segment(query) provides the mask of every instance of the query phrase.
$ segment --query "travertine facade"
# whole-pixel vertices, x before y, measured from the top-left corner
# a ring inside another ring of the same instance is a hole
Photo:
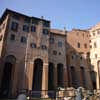
[[[50,25],[50,21],[40,18],[30,17],[10,10],[6,10],[1,18],[0,23],[0,81],[1,95],[5,96],[12,95],[16,95],[16,91],[23,90],[21,89],[26,89],[34,91],[47,90],[53,90],[59,88],[57,87],[62,87],[64,88],[69,87],[73,87],[77,88],[77,87],[81,86],[85,88],[90,89],[92,88],[92,83],[90,73],[90,69],[89,54],[90,50],[89,45],[89,31],[83,30],[73,30],[69,32],[65,30],[51,29]],[[48,93],[47,92],[43,92],[42,91],[41,96],[48,95]]]
[[[100,23],[96,25],[90,29],[89,28],[90,34],[90,48],[91,46],[90,52],[91,66],[91,70],[93,74],[93,78],[92,79],[94,84],[96,84],[96,88],[99,89],[100,89],[100,52],[99,54],[100,50]]]

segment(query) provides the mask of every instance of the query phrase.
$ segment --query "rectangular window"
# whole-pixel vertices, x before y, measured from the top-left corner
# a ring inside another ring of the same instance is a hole
[[[24,22],[26,23],[30,23],[30,18],[24,18]]]
[[[50,37],[49,40],[52,45],[54,42],[54,38],[52,37]]]
[[[53,55],[57,55],[57,51],[55,50],[53,50]]]
[[[41,48],[45,50],[47,50],[47,49],[46,45],[42,45]]]
[[[97,45],[95,41],[94,44],[94,48],[97,48]]]
[[[36,44],[34,43],[32,43],[30,44],[31,48],[36,48]]]
[[[20,20],[20,19],[19,15],[15,14],[11,17],[16,20]]]
[[[21,43],[26,43],[27,41],[26,37],[22,36],[21,39]]]
[[[23,25],[23,31],[25,32],[29,32],[29,26],[27,25]]]
[[[62,47],[62,42],[60,41],[58,41],[58,47]]]
[[[31,26],[31,32],[36,32],[36,26]]]
[[[87,44],[84,44],[84,47],[87,48]]]
[[[80,48],[80,43],[77,43],[77,47]]]
[[[14,22],[12,22],[11,26],[11,30],[16,31],[18,31],[18,23]]]
[[[49,31],[48,33],[48,29],[43,29],[43,33],[44,35],[48,35]]]
[[[14,41],[15,39],[15,35],[13,34],[10,35],[10,40]]]
[[[43,24],[44,27],[50,27],[50,26],[49,22],[44,21]]]
[[[4,36],[0,35],[0,41],[2,41],[2,37]]]

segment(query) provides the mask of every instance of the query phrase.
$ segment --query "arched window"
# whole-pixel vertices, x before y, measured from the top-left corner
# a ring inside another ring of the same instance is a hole
[[[76,76],[75,67],[71,66],[70,68],[71,76],[71,81],[72,87],[76,88],[77,86],[77,81]]]
[[[38,91],[39,90],[40,91],[42,87],[42,79],[43,65],[43,61],[41,59],[37,59],[34,61],[34,65],[33,76],[33,81],[32,90]]]
[[[64,77],[63,74],[63,64],[59,63],[58,65],[57,63],[57,79],[58,87],[63,87],[64,83],[63,78]]]
[[[48,90],[53,90],[54,88],[54,64],[53,63],[49,63],[49,67],[48,70],[49,68],[48,73]]]
[[[11,93],[12,87],[12,76],[14,72],[14,70],[13,72],[16,62],[16,58],[12,55],[10,55],[6,57],[5,60],[4,66],[2,79],[1,86],[1,94],[0,92],[1,97],[6,97]]]
[[[83,87],[85,87],[85,71],[84,67],[80,67],[80,72],[82,80]]]

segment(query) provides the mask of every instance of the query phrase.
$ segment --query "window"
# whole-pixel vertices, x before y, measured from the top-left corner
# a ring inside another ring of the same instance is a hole
[[[92,48],[92,45],[90,45],[90,48]]]
[[[80,58],[82,61],[82,56]]]
[[[95,58],[97,58],[97,54],[95,54]]]
[[[90,52],[87,52],[87,57],[90,57]]]
[[[49,40],[52,45],[54,42],[54,38],[52,37],[50,37]]]
[[[12,17],[17,20],[19,20],[20,19],[18,15],[16,14],[15,13]]]
[[[26,23],[30,23],[30,18],[24,18],[24,22]]]
[[[61,52],[59,52],[59,55],[61,55]]]
[[[36,32],[36,26],[31,26],[31,32]]]
[[[36,48],[36,44],[35,43],[31,43],[30,45],[32,48]]]
[[[80,48],[80,43],[77,43],[77,47]]]
[[[97,46],[96,41],[94,44],[94,48],[98,47]]]
[[[88,35],[87,36],[88,38]]]
[[[44,45],[40,46],[43,48],[41,49],[47,50],[47,47]]]
[[[27,41],[26,37],[22,36],[21,39],[21,43],[26,43]]]
[[[100,34],[100,30],[98,30],[97,33]]]
[[[16,31],[18,31],[18,23],[14,22],[12,22],[11,26],[11,30]]]
[[[48,29],[43,29],[43,33],[44,35],[48,35]]]
[[[55,50],[53,50],[53,55],[57,55],[57,51]]]
[[[84,47],[87,48],[87,44],[84,44]]]
[[[2,35],[0,35],[0,42],[2,39]]]
[[[2,29],[0,26],[0,34],[2,30]]]
[[[58,47],[62,47],[62,42],[60,41],[58,41]]]
[[[10,35],[10,40],[14,41],[15,39],[15,35],[13,34]]]
[[[84,38],[84,34],[83,32],[83,36]]]
[[[43,26],[45,27],[49,27],[50,26],[49,22],[43,22]]]
[[[72,54],[72,59],[74,59],[74,56]]]
[[[95,33],[93,33],[93,36],[95,36]]]
[[[29,26],[27,25],[23,25],[23,31],[28,32],[29,32]]]

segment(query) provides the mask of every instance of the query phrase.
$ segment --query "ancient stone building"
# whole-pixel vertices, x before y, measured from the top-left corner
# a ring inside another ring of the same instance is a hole
[[[88,89],[92,87],[90,72],[91,72],[90,67],[89,57],[90,51],[89,36],[89,31],[86,30],[74,29],[73,30],[68,32],[67,35],[67,40],[66,38],[67,44],[67,56],[65,57],[67,57],[66,61],[67,59],[67,64],[69,75],[69,80],[70,78],[69,82],[70,86],[78,87],[81,86]]]
[[[92,80],[94,85],[95,85],[97,89],[100,89],[100,52],[99,54],[100,50],[100,23],[98,23],[98,24],[89,29],[90,33],[90,53],[91,67]]]
[[[16,91],[21,91],[19,90],[25,89],[34,91],[49,90],[53,90],[58,89],[58,87],[66,88],[68,87],[72,87],[76,88],[80,86],[84,87],[85,88],[90,89],[92,88],[92,84],[90,74],[90,67],[89,50],[90,52],[89,43],[89,32],[85,30],[73,30],[69,32],[65,30],[53,29],[51,29],[50,25],[50,21],[46,20],[42,18],[30,17],[23,14],[12,11],[7,9],[2,16],[0,20],[0,89],[0,94],[4,96],[15,95],[16,95]],[[43,96],[48,94],[48,92],[43,92],[39,93]]]

